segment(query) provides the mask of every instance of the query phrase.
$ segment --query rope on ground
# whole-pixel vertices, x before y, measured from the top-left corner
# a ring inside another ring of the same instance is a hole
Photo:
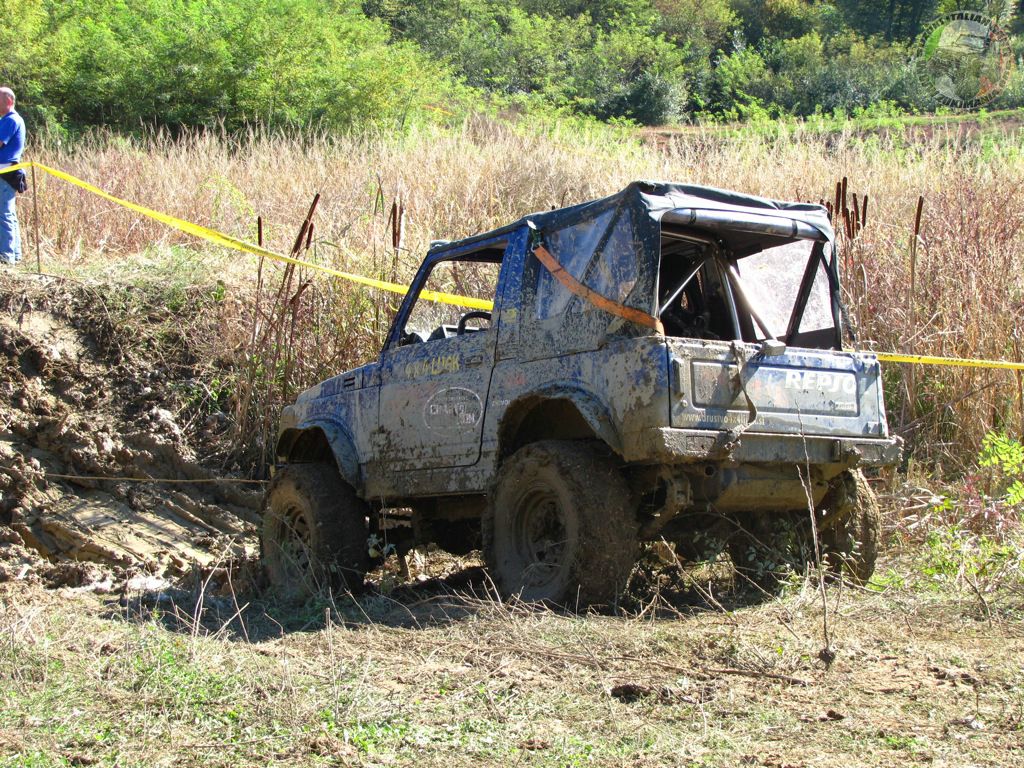
[[[270,481],[238,478],[207,478],[195,479],[110,476],[96,475],[75,475],[44,472],[46,478],[52,478],[68,480],[95,481],[115,481],[149,483],[171,483],[190,484],[213,483],[262,484],[266,484]]]

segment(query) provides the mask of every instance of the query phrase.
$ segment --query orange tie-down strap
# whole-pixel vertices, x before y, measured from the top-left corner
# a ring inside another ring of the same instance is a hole
[[[537,245],[532,251],[544,267],[568,290],[575,295],[582,298],[594,306],[606,312],[655,330],[660,334],[664,335],[665,331],[662,323],[658,318],[637,309],[626,306],[597,293],[581,283],[563,268],[553,255],[543,245]]]

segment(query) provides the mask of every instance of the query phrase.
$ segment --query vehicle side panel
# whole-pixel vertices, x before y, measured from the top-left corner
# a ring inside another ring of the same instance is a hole
[[[495,367],[484,431],[484,454],[493,456],[499,448],[497,442],[500,428],[510,409],[513,414],[532,399],[566,399],[575,403],[595,433],[604,438],[615,451],[621,452],[625,441],[633,434],[650,426],[667,424],[669,416],[669,379],[665,339],[657,336],[615,340],[598,350],[531,361],[502,361]]]

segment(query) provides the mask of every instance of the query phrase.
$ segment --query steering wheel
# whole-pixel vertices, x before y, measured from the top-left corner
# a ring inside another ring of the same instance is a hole
[[[399,342],[399,346],[403,346],[413,344],[424,343],[426,339],[424,334],[422,332],[416,330],[402,331]]]
[[[475,310],[464,313],[460,316],[456,331],[456,335],[463,335],[466,331],[466,322],[473,319],[478,319],[487,320],[489,324],[491,320],[491,311]]]

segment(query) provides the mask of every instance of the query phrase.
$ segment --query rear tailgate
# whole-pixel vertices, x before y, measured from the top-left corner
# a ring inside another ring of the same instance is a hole
[[[882,437],[888,435],[881,389],[880,367],[876,358],[869,354],[790,348],[782,355],[762,356],[755,345],[743,345],[740,363],[727,343],[668,339],[669,361],[672,373],[671,427],[703,430],[728,429],[747,423],[752,432],[833,436]]]

